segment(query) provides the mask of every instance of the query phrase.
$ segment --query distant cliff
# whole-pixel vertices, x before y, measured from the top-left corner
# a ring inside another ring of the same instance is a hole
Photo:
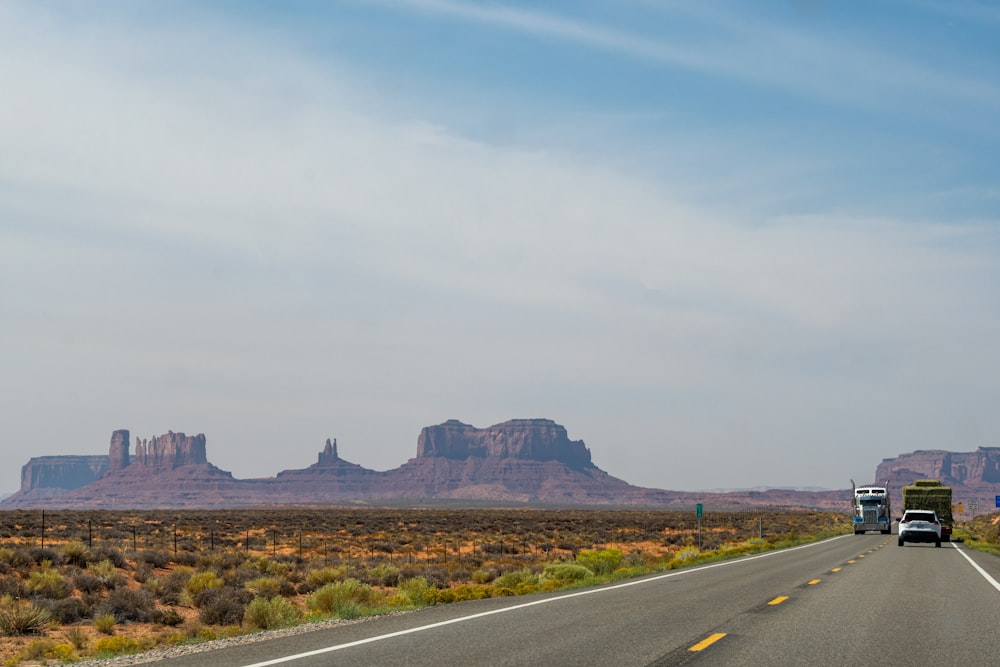
[[[268,478],[238,479],[208,462],[205,434],[189,436],[171,431],[161,436],[131,441],[127,428],[112,432],[108,455],[35,457],[22,468],[22,489],[0,503],[0,508],[224,508],[245,506],[398,502],[516,503],[577,506],[692,507],[699,502],[728,507],[778,506],[846,509],[850,490],[805,492],[779,489],[725,493],[681,492],[635,487],[593,465],[591,453],[582,440],[570,440],[564,427],[548,419],[515,419],[481,429],[455,420],[423,428],[418,437],[416,457],[389,471],[374,471],[341,458],[336,440],[327,439],[314,464],[302,469],[284,470]],[[994,448],[982,448],[984,458],[919,454],[887,472],[900,479],[914,475],[915,468],[929,475],[945,472],[990,479],[997,473]]]
[[[440,425],[425,427],[418,437],[417,458],[443,457],[448,459],[463,460],[471,457],[482,458],[516,459],[539,461],[557,461],[578,469],[593,467],[590,452],[582,441],[570,441],[565,428],[548,419],[521,419],[512,420],[483,429],[479,429],[456,420],[450,420]]]
[[[901,508],[901,488],[918,479],[936,479],[953,488],[953,502],[967,505],[971,501],[977,501],[980,513],[995,510],[995,497],[1000,494],[1000,447],[980,447],[972,452],[953,452],[942,450],[919,450],[883,460],[876,468],[876,482],[888,482],[895,506]]]

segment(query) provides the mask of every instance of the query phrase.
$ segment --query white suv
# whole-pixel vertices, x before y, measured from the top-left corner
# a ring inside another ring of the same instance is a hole
[[[898,545],[903,546],[905,542],[934,542],[936,547],[941,547],[941,524],[934,510],[907,510],[900,521],[898,532]]]

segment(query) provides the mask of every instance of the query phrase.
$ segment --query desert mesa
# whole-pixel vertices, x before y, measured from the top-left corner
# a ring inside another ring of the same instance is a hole
[[[454,420],[421,429],[415,457],[395,469],[377,472],[341,458],[336,440],[327,440],[315,463],[306,468],[281,471],[271,478],[238,479],[208,461],[205,435],[175,432],[133,441],[127,428],[113,431],[107,455],[35,456],[22,467],[20,490],[0,503],[0,509],[156,509],[185,508],[218,509],[250,506],[451,502],[473,504],[525,504],[555,506],[688,507],[703,501],[718,507],[765,506],[846,509],[851,489],[820,491],[777,489],[720,493],[672,491],[634,486],[603,471],[592,463],[591,453],[582,440],[570,440],[564,427],[548,419],[514,419],[482,429]],[[875,479],[890,479],[901,485],[917,477],[935,477],[985,499],[1000,489],[1000,447],[981,447],[975,452],[920,451],[883,461],[877,466]]]

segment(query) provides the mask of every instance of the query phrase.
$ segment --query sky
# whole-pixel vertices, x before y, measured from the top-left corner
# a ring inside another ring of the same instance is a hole
[[[4,460],[0,491],[18,490],[21,465],[34,455],[106,453],[113,429],[148,438],[168,432],[205,433],[209,460],[240,479],[311,465],[327,438],[337,438],[340,457],[369,468],[391,470],[413,457],[421,428],[454,419],[482,428],[516,418],[551,418],[589,446],[596,466],[635,485],[674,490],[791,486],[839,489],[871,481],[880,460],[924,448],[963,451],[1000,444],[1000,13],[994,3],[967,1],[775,2],[368,0],[330,2],[6,0],[0,4],[0,422]]]

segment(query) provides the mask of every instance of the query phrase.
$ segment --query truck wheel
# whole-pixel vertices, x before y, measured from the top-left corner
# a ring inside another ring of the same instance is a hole
[[[881,533],[885,535],[889,534],[891,533],[891,529],[883,529],[885,530],[881,530]]]
[[[935,547],[940,548],[941,546],[941,541],[939,540],[935,542]]]
[[[898,541],[898,546],[900,547],[904,546],[904,540],[900,539]]]

